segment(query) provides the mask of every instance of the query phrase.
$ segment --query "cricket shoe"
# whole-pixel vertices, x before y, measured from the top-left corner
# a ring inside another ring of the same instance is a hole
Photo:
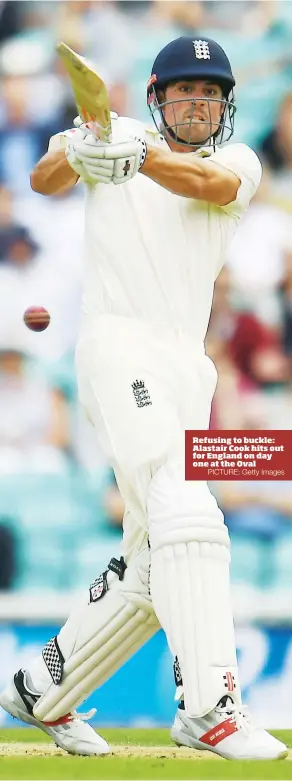
[[[224,695],[215,708],[205,716],[195,719],[187,716],[182,701],[179,705],[171,731],[171,737],[178,746],[186,746],[194,749],[211,751],[226,759],[246,759],[263,760],[284,759],[289,754],[286,746],[263,729],[253,724],[245,706],[238,707],[229,695]]]
[[[43,722],[35,718],[33,714],[33,707],[40,695],[33,691],[33,687],[27,672],[21,669],[15,675],[13,681],[7,689],[0,694],[0,704],[4,710],[15,718],[32,725],[42,730],[52,738],[57,746],[72,754],[85,755],[104,755],[109,753],[110,749],[106,741],[98,735],[92,727],[83,722],[95,714],[95,709],[87,714],[79,714],[75,711],[54,722]]]

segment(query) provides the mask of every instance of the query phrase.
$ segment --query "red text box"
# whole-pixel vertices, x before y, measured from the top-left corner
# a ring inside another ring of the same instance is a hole
[[[185,480],[192,480],[292,480],[292,431],[282,430],[216,430],[212,431],[200,430],[187,430],[185,434]]]

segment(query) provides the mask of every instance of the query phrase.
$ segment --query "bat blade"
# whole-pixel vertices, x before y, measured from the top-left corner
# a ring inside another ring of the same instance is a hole
[[[85,58],[75,52],[64,42],[60,42],[56,47],[58,53],[64,64],[69,75],[74,94],[78,112],[84,122],[88,124],[94,135],[105,143],[109,143],[112,139],[112,133],[108,93],[104,83],[91,64],[87,62]]]

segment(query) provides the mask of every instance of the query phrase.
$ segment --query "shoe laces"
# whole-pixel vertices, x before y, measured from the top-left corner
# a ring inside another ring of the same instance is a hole
[[[84,713],[80,713],[75,710],[72,711],[69,715],[69,720],[74,720],[87,721],[94,717],[95,714],[97,709],[93,708],[89,711]]]
[[[219,702],[215,709],[215,711],[221,715],[230,717],[231,721],[236,724],[237,728],[245,732],[246,734],[254,731],[258,728],[253,721],[251,716],[246,705],[237,706],[231,698],[227,696],[222,698]]]

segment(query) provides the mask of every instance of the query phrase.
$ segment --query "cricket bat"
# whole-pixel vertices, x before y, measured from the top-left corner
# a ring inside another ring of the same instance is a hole
[[[87,124],[94,135],[104,143],[110,143],[112,139],[112,131],[110,114],[109,99],[106,87],[104,83],[91,64],[83,57],[70,48],[67,44],[61,42],[55,47],[64,64],[69,75],[74,94],[78,112],[83,121]]]

